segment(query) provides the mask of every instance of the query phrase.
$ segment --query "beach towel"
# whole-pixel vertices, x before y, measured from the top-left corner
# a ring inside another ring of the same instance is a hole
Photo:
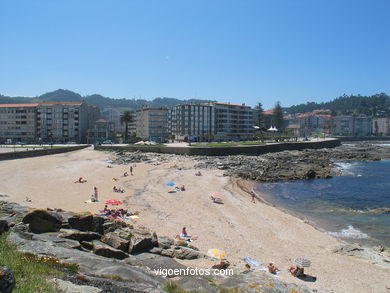
[[[131,215],[130,218],[133,219],[137,219],[140,217],[136,215]]]
[[[257,267],[261,266],[261,263],[249,257],[244,257],[243,260],[252,267]]]

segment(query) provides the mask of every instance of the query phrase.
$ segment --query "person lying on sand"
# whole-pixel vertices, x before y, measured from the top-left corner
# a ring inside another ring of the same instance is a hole
[[[110,165],[105,166],[108,168],[114,168]]]
[[[25,200],[28,202],[32,202],[32,200],[28,197],[27,196]]]
[[[195,172],[195,176],[202,176],[201,172],[199,170],[196,174]]]
[[[214,269],[220,269],[218,270],[226,269],[230,266],[230,262],[226,260],[223,260],[221,259],[220,263],[212,266],[211,268]]]
[[[277,267],[276,268],[272,262],[270,262],[268,266],[268,271],[273,274],[275,274],[279,271],[280,271]]]
[[[112,178],[113,181],[118,181],[120,179],[116,178]]]
[[[124,172],[123,177],[126,177],[130,175],[126,172]]]

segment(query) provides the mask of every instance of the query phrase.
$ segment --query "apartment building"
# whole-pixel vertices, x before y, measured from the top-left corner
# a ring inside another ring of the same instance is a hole
[[[36,113],[38,104],[0,104],[0,143],[4,143],[11,142],[11,143],[20,142],[33,143],[36,139]]]
[[[183,140],[187,140],[187,139],[200,141],[211,139],[211,136],[214,135],[215,129],[215,116],[212,105],[198,104],[182,104],[172,107],[169,111],[168,115],[169,127],[169,131],[172,136],[176,139]]]
[[[39,140],[62,143],[71,142],[82,143],[86,143],[86,137],[88,125],[88,105],[84,102],[44,102],[37,105],[37,136]]]
[[[149,140],[157,142],[163,142],[169,137],[168,126],[168,109],[164,108],[144,108],[136,111],[136,136],[141,138],[145,140]]]
[[[213,108],[214,116],[214,125],[215,123],[214,133],[215,139],[219,140],[232,139],[242,139],[246,138],[250,136],[254,133],[253,123],[254,119],[254,110],[244,104],[233,104],[227,103],[213,102],[208,104]]]
[[[373,135],[381,136],[385,136],[390,135],[390,119],[387,117],[384,117],[380,118],[376,118],[372,119],[372,131]]]
[[[89,126],[87,134],[87,143],[101,143],[108,140],[114,141],[115,137],[115,127],[114,122],[110,122],[104,119],[98,119]]]
[[[356,117],[352,116],[337,116],[333,117],[332,128],[332,134],[339,136],[370,136],[372,133],[372,119],[368,117],[364,116],[360,116]]]

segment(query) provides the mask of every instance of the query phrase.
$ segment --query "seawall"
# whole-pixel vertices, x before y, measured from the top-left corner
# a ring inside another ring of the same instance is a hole
[[[0,160],[7,160],[24,158],[31,157],[41,156],[55,154],[68,152],[82,149],[88,147],[88,145],[84,145],[80,146],[71,146],[52,148],[24,151],[12,152],[0,153]]]
[[[299,142],[292,142],[276,143],[261,145],[236,146],[216,147],[185,147],[143,146],[96,146],[95,149],[99,150],[134,151],[150,152],[171,154],[192,155],[220,156],[229,155],[236,155],[241,154],[254,155],[291,150],[317,149],[326,148],[331,148],[339,146],[341,143],[339,139],[326,139],[326,140]]]

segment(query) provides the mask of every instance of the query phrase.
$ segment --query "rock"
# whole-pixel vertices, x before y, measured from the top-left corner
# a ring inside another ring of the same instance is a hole
[[[138,230],[133,232],[131,238],[130,237],[129,249],[129,253],[145,252],[153,248],[152,234],[150,232],[146,231],[140,231]]]
[[[81,244],[82,248],[86,249],[87,250],[91,250],[93,249],[93,245],[92,242],[84,241],[82,241]]]
[[[154,246],[158,246],[158,237],[155,231],[154,233],[153,231],[152,236],[152,245]]]
[[[186,266],[181,264],[176,261],[176,260],[169,257],[166,257],[150,253],[141,253],[131,257],[131,261],[129,258],[130,263],[134,265],[139,265],[146,266],[151,269],[167,268],[172,269],[185,269],[188,267]],[[126,258],[125,262],[129,261]]]
[[[101,242],[102,242],[109,245],[114,248],[122,250],[122,251],[127,252],[129,251],[129,243],[130,241],[120,237],[116,234],[112,232],[110,232],[106,234],[101,238]]]
[[[161,252],[162,254],[163,249],[158,247],[153,247],[149,252],[153,254],[161,255]]]
[[[93,246],[93,253],[95,253],[97,255],[103,256],[105,257],[119,259],[123,259],[129,257],[128,254],[124,253],[122,250],[116,249],[102,242],[97,240],[93,240],[92,242]]]
[[[161,249],[166,249],[170,248],[173,244],[174,246],[175,241],[169,238],[165,237],[159,237],[158,240],[158,247],[163,248]]]
[[[174,258],[183,259],[195,259],[204,257],[204,255],[195,250],[185,247],[175,247],[175,249],[173,251],[173,256]]]
[[[5,220],[0,220],[0,235],[9,230],[9,225],[7,221]]]
[[[55,292],[72,293],[97,293],[104,292],[100,289],[95,287],[83,285],[77,285],[72,283],[72,282],[54,278],[54,279],[49,280],[49,284],[51,284],[57,291]]]
[[[13,273],[6,267],[0,267],[0,292],[3,293],[10,293],[14,289],[16,282]]]
[[[76,229],[82,231],[91,231],[94,229],[94,225],[93,220],[94,222],[93,216],[91,213],[87,212],[86,213],[82,213],[76,214],[69,218],[68,217],[68,222],[70,226],[74,229]]]
[[[161,256],[169,257],[173,257],[174,251],[173,249],[163,249],[161,252]]]
[[[101,238],[101,235],[95,232],[88,231],[86,232],[81,231],[73,229],[61,229],[60,231],[61,235],[59,236],[66,238],[75,240],[80,242],[84,241],[88,241],[97,240]]]
[[[62,221],[62,217],[55,213],[44,210],[34,210],[26,215],[23,219],[23,223],[29,224],[29,228],[32,232],[36,233],[55,232],[61,230]]]
[[[94,216],[93,219],[93,231],[98,233],[101,234],[105,234],[104,228],[104,224],[106,221],[107,220],[101,217],[98,217]]]
[[[110,221],[106,221],[108,222],[104,222],[102,226],[103,232],[103,234],[107,234],[106,233],[115,231],[119,226],[118,223]]]
[[[197,277],[187,276],[175,282],[178,285],[184,289],[191,292],[207,292],[211,293],[224,292],[222,291],[221,291],[215,286],[210,285],[209,281],[203,278],[199,277]],[[241,291],[236,291],[239,292]]]

